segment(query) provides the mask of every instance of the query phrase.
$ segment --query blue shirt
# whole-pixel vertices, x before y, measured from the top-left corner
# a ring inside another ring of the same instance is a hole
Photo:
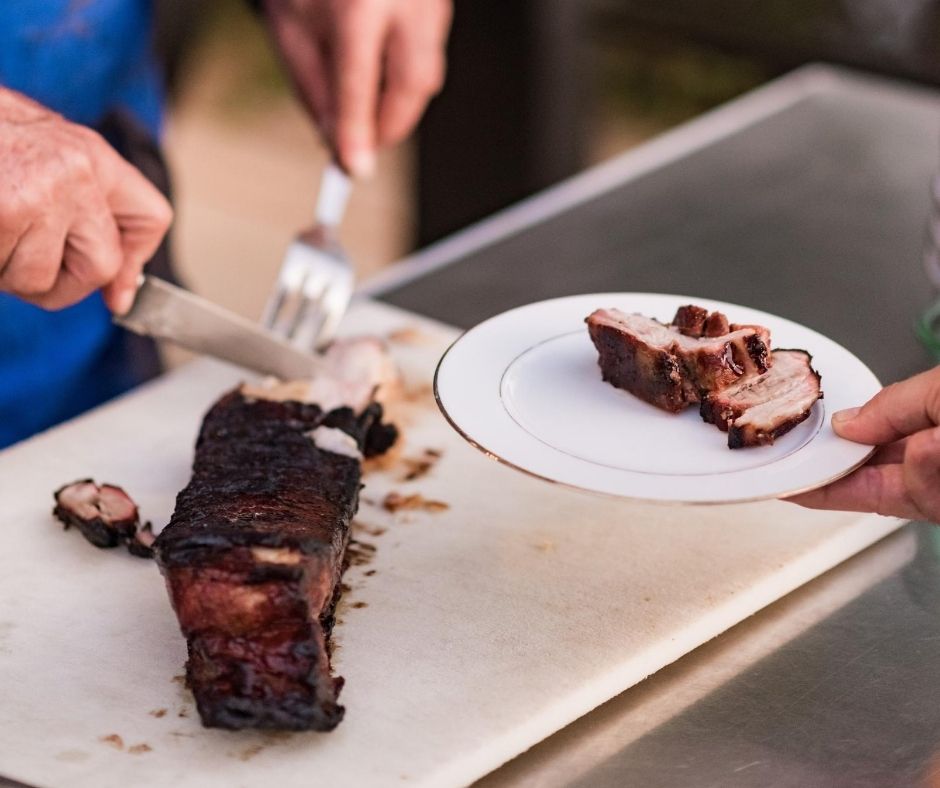
[[[0,84],[21,92],[78,123],[94,126],[113,110],[125,110],[156,136],[160,131],[163,91],[152,50],[152,0],[0,0]],[[99,293],[70,308],[57,312],[46,312],[0,292],[0,447],[8,445],[118,394],[133,382],[122,376],[96,374],[95,367],[116,335]]]

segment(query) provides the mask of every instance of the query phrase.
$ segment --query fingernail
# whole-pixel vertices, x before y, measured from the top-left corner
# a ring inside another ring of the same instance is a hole
[[[116,314],[122,316],[129,312],[133,304],[136,295],[134,290],[126,290],[116,294],[114,301],[114,310]]]
[[[859,406],[852,408],[841,410],[834,413],[832,417],[832,422],[835,424],[840,424],[845,423],[853,419],[857,416],[861,409]]]
[[[374,151],[366,149],[362,149],[353,152],[349,158],[349,167],[352,175],[361,179],[368,179],[373,176],[376,168],[376,157]]]

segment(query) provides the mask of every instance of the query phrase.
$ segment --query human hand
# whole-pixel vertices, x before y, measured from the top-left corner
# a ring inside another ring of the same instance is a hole
[[[452,13],[450,0],[264,0],[264,7],[278,47],[302,99],[340,164],[354,176],[368,177],[375,169],[376,148],[395,144],[411,134],[431,97],[442,88],[445,69],[445,46]]]
[[[850,440],[879,447],[869,462],[851,474],[823,488],[787,499],[811,508],[869,512],[940,523],[940,387],[940,366],[931,370],[885,388],[861,408],[838,412],[833,415],[832,426],[837,434]]]
[[[109,146],[102,137],[89,128],[74,124],[14,91],[0,88],[0,289],[47,309],[60,309],[77,302],[100,287],[110,310],[121,315],[131,307],[140,271],[158,247],[173,217],[170,205],[154,186]]]

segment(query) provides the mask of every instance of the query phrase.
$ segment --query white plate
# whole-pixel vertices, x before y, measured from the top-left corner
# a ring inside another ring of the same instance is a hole
[[[435,373],[434,390],[439,406],[451,425],[469,442],[494,459],[542,479],[588,491],[639,500],[679,503],[729,503],[781,497],[822,486],[854,470],[869,457],[873,449],[838,438],[829,426],[829,413],[863,404],[882,387],[872,372],[852,353],[821,334],[789,320],[746,307],[696,297],[637,293],[601,293],[553,299],[520,307],[487,320],[462,335],[443,356]],[[691,303],[726,313],[732,322],[765,325],[771,330],[772,348],[803,348],[812,354],[814,367],[821,373],[824,399],[817,402],[810,417],[771,446],[729,450],[725,434],[701,420],[695,407],[677,415],[666,413],[603,381],[583,318],[598,308],[615,308],[664,320],[670,320],[678,306]]]

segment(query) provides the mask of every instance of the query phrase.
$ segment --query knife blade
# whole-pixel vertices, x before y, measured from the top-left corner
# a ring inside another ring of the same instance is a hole
[[[212,356],[261,373],[273,375],[285,380],[307,378],[323,371],[323,362],[318,358],[300,350],[248,320],[210,301],[160,279],[144,274],[133,305],[127,315],[114,317],[114,322],[135,333],[172,342],[197,353]]]

